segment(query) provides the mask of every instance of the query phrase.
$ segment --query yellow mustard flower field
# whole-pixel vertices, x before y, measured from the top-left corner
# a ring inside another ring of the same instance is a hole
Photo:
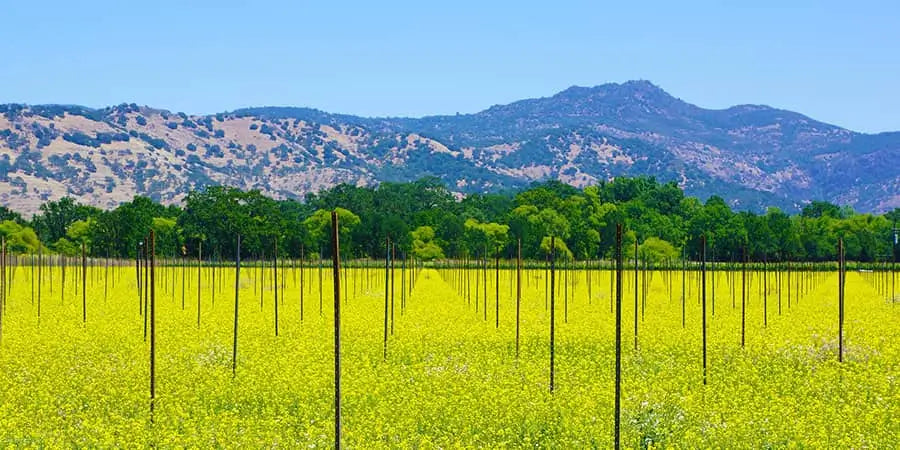
[[[70,266],[63,285],[61,267],[44,267],[38,280],[29,265],[11,266],[0,340],[0,447],[53,448],[113,447],[266,448],[332,447],[334,440],[334,358],[332,279],[327,268],[286,266],[274,279],[271,268],[245,267],[240,271],[237,356],[233,374],[235,269],[164,266],[156,269],[156,399],[151,417],[149,389],[149,338],[145,338],[145,308],[134,266],[90,266],[84,287],[77,269]],[[555,387],[549,391],[550,274],[542,268],[522,272],[518,358],[516,352],[516,270],[447,269],[429,265],[413,270],[396,268],[389,294],[387,352],[384,347],[385,270],[372,267],[345,269],[342,278],[342,444],[349,448],[555,447],[560,448],[609,448],[613,444],[615,317],[611,310],[611,275],[609,270],[558,270],[555,274]],[[699,274],[687,271],[682,298],[682,272],[640,273],[637,315],[634,274],[623,275],[622,344],[622,443],[624,447],[693,448],[889,448],[900,442],[900,306],[877,290],[868,274],[847,273],[843,362],[838,361],[838,278],[836,273],[786,274],[751,272],[746,280],[745,341],[741,346],[741,275],[727,270],[710,273],[707,280],[708,377],[703,385]]]

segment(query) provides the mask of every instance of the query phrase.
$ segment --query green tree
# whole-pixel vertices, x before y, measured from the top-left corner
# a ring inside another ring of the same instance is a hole
[[[92,219],[87,219],[85,220],[76,220],[75,222],[71,223],[67,230],[67,238],[77,247],[84,245],[87,253],[90,254],[92,241],[91,238]]]
[[[818,218],[823,217],[840,218],[841,214],[840,207],[831,203],[823,201],[812,201],[802,209],[801,216],[807,218]]]
[[[6,241],[8,251],[21,254],[29,254],[36,251],[40,248],[41,244],[34,230],[29,227],[24,226],[13,220],[5,220],[0,225],[0,236],[4,237]]]
[[[569,260],[573,259],[573,255],[566,244],[562,239],[555,239],[552,243],[552,249],[555,253],[556,260]],[[551,252],[551,236],[545,236],[542,240],[540,246],[541,251],[545,256],[549,256]]]
[[[483,248],[482,256],[495,255],[499,254],[500,250],[507,241],[508,237],[509,226],[492,222],[488,223],[482,223],[475,219],[470,219],[465,222],[465,226],[468,234],[471,238],[473,254],[478,254]]]
[[[412,253],[416,258],[427,261],[444,258],[444,253],[440,246],[435,243],[435,233],[433,228],[428,226],[420,226],[411,232],[412,248]]]
[[[659,238],[651,237],[639,245],[639,255],[642,260],[654,264],[658,264],[666,261],[670,261],[679,258],[680,253],[678,249],[670,243]]]
[[[79,204],[73,199],[69,197],[65,197],[57,201],[53,201],[45,203],[40,206],[40,212],[32,219],[32,225],[34,229],[43,241],[48,242],[53,242],[65,236],[69,225],[78,220],[84,220],[100,213],[99,209]]]
[[[94,254],[104,254],[108,253],[113,256],[132,257],[136,255],[138,242],[142,241],[148,234],[151,228],[154,217],[164,217],[175,218],[182,212],[178,208],[171,209],[164,207],[147,197],[135,196],[132,201],[123,203],[112,211],[102,212],[92,217],[89,240],[94,243]],[[163,244],[158,238],[157,245]]]
[[[53,247],[59,253],[65,256],[73,257],[81,254],[81,248],[79,244],[74,243],[63,237],[57,240]]]
[[[330,246],[327,245],[331,237],[332,222],[331,221],[331,211],[319,209],[304,221],[303,224],[307,229],[312,249],[318,246],[323,249],[325,253],[322,256],[330,255]],[[343,208],[335,208],[338,220],[339,232],[341,236],[349,236],[353,229],[358,226],[361,222],[360,218],[352,212]]]
[[[178,256],[181,245],[181,238],[180,231],[177,225],[177,220],[172,218],[160,217],[154,217],[151,223],[151,227],[155,234],[156,248],[156,252],[161,255],[172,256]]]
[[[25,224],[25,222],[20,214],[4,206],[0,206],[0,222],[10,220],[23,225]]]

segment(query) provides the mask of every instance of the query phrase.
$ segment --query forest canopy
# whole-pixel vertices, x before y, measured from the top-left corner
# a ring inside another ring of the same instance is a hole
[[[134,257],[140,240],[153,228],[157,234],[157,251],[164,256],[196,255],[202,242],[204,255],[229,259],[235,255],[236,235],[240,233],[244,257],[271,256],[276,241],[279,255],[293,257],[329,254],[325,211],[338,210],[341,221],[343,257],[383,257],[387,237],[395,243],[399,252],[429,259],[472,257],[513,257],[520,238],[523,258],[544,259],[549,236],[555,237],[566,256],[581,260],[611,257],[617,223],[623,223],[632,246],[636,239],[645,258],[659,260],[681,256],[698,258],[700,235],[707,236],[709,259],[727,261],[739,259],[744,247],[750,260],[790,260],[821,261],[836,260],[838,238],[843,238],[848,259],[866,262],[890,260],[896,251],[893,231],[900,216],[900,208],[882,215],[856,213],[851,209],[819,201],[808,203],[800,214],[791,216],[774,207],[762,214],[732,210],[723,198],[712,196],[704,202],[685,195],[675,183],[659,183],[653,177],[620,178],[579,189],[557,181],[547,181],[516,192],[475,194],[459,199],[435,177],[407,183],[384,183],[370,188],[343,184],[306,196],[305,201],[272,199],[258,192],[213,185],[188,194],[182,206],[164,206],[140,195],[110,211],[79,204],[69,197],[45,203],[30,221],[4,207],[0,235],[6,237],[10,251],[19,253],[44,252],[75,253],[84,242],[91,256]]]

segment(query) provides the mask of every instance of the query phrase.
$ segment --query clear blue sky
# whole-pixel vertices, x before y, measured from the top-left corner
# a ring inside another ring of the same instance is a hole
[[[548,96],[571,85],[593,85],[637,79],[651,80],[679,98],[705,107],[720,108],[743,103],[760,103],[795,110],[821,120],[859,131],[900,130],[900,2],[834,1],[683,1],[606,2],[528,1],[500,3],[487,0],[323,2],[283,1],[51,1],[5,1],[0,10],[0,103],[72,103],[96,107],[131,102],[191,113],[211,113],[247,106],[276,105],[310,106],[333,112],[370,115],[414,116],[478,111],[489,106],[530,97]]]

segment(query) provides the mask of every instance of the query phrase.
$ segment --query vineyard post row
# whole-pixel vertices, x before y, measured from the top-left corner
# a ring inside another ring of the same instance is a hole
[[[139,243],[139,251],[135,261],[139,309],[143,319],[145,341],[149,333],[150,347],[150,402],[151,422],[154,408],[156,379],[156,251],[155,235],[152,229],[147,238]],[[332,213],[332,275],[334,286],[335,446],[340,447],[340,316],[341,272],[338,219],[336,213]],[[622,226],[618,224],[615,254],[616,371],[616,447],[619,443],[621,368],[621,310],[623,271]],[[396,247],[389,237],[385,241],[384,359],[387,358],[388,336],[394,332],[394,278]],[[548,256],[549,282],[550,335],[549,388],[552,393],[555,388],[555,319],[557,288],[557,249],[555,236],[551,236]],[[706,236],[700,235],[699,285],[702,308],[702,383],[707,385],[706,309],[707,279]],[[0,345],[11,282],[18,263],[18,256],[11,267],[5,238],[0,237]],[[847,264],[844,258],[844,241],[838,240],[838,361],[843,362],[844,344],[845,292]],[[82,301],[82,322],[87,325],[87,287],[89,270],[100,266],[87,257],[86,243],[82,242],[80,272],[74,280],[76,292],[80,286]],[[237,248],[235,256],[235,307],[232,370],[235,377],[237,362],[239,289],[241,265],[241,236],[236,234]],[[522,273],[521,240],[518,240],[515,260],[516,308],[516,359],[519,355],[520,311]],[[41,286],[43,279],[44,254],[39,250],[36,264],[32,254],[30,265],[33,304],[36,287],[37,313],[40,319]],[[873,274],[870,278],[880,292],[894,293],[896,266],[884,264],[871,269],[882,269],[880,274]],[[744,247],[740,263],[741,281],[741,347],[745,345],[747,278],[748,257]],[[641,262],[638,246],[635,242],[634,274],[635,302],[634,330],[635,350],[638,345],[638,291],[642,286],[645,296],[649,284],[639,282]],[[795,290],[797,301],[801,292],[808,292],[819,277],[810,274],[830,266],[801,265],[803,276],[797,274]],[[762,273],[760,280],[767,288],[761,290],[763,306],[763,325],[767,324],[768,278],[769,264],[764,258],[761,266],[754,267],[753,271]],[[278,336],[278,245],[275,239],[271,270],[275,292],[275,335]],[[501,264],[499,254],[495,258],[495,327],[499,327],[499,292]],[[198,247],[197,269],[198,327],[200,323],[201,290],[203,262],[201,251]],[[485,259],[475,267],[486,275],[475,279],[484,281],[483,314],[487,313],[487,265]],[[405,309],[407,288],[405,256],[401,268],[401,313]],[[103,261],[104,300],[109,282],[109,257]],[[62,270],[61,291],[65,286],[66,258],[58,258],[57,263]],[[782,266],[788,270],[788,308],[791,300],[791,263]],[[686,287],[687,261],[682,257],[682,293]],[[185,258],[181,258],[183,298],[185,288]],[[301,262],[301,321],[303,304],[303,266]],[[566,289],[572,265],[564,268]],[[656,269],[645,260],[643,273]],[[586,262],[583,267],[588,278],[593,267]],[[779,280],[778,284],[779,314],[781,310],[781,284]],[[668,273],[675,268],[670,262],[664,268]],[[457,267],[462,270],[470,265],[467,260]],[[459,283],[468,292],[471,282]],[[478,299],[479,287],[476,283],[476,310],[479,305]],[[684,294],[682,300],[682,326],[684,326]],[[221,264],[213,265],[213,276]],[[322,262],[319,258],[320,287]],[[713,265],[713,284],[717,277]],[[100,271],[93,270],[94,281]],[[726,267],[732,272],[735,268],[733,264]],[[887,289],[889,272],[891,289]],[[414,269],[409,281],[416,277]]]

